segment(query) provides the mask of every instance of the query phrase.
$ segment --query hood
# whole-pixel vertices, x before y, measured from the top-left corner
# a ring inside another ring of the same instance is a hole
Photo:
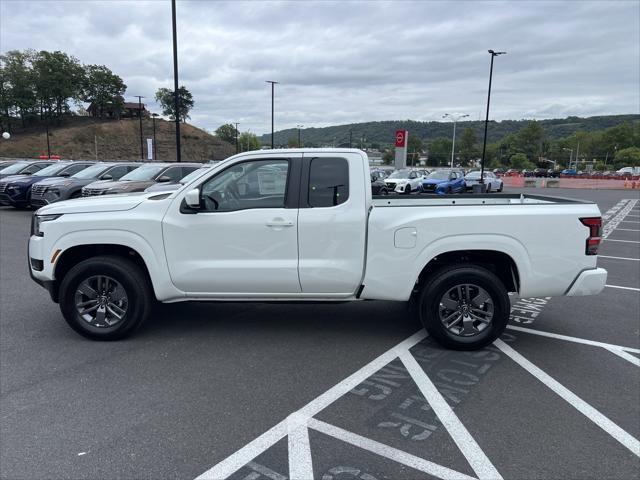
[[[19,181],[26,178],[30,177],[29,175],[16,174],[12,175],[0,176],[0,181],[9,183],[15,181]]]
[[[123,193],[138,192],[144,191],[144,189],[154,184],[154,181],[122,181],[102,180],[100,181],[93,182],[86,186],[87,188],[94,189],[117,189],[126,187],[126,191]]]
[[[392,183],[396,184],[407,183],[409,182],[409,179],[403,178],[388,178],[384,179],[385,184],[386,183]]]
[[[429,184],[436,185],[449,182],[445,179],[435,179],[431,178],[433,179],[427,179],[423,180],[423,184]]]
[[[177,190],[184,185],[180,183],[158,183],[152,185],[145,190],[145,192],[168,192]]]
[[[99,212],[122,211],[133,209],[148,198],[157,194],[132,193],[132,194],[109,195],[90,197],[85,197],[57,202],[40,208],[37,212],[39,215],[50,214],[62,214],[85,213]]]

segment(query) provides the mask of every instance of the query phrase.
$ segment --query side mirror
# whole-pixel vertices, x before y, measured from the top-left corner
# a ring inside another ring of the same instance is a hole
[[[186,193],[184,198],[187,205],[191,208],[196,209],[200,209],[200,192],[198,188],[194,188]]]
[[[101,177],[101,180],[113,180],[113,176],[110,174],[106,174]]]
[[[171,178],[169,176],[163,175],[157,179],[157,182],[162,183],[170,182],[171,180]]]
[[[58,176],[63,177],[69,177],[70,175],[69,173],[65,172],[66,173],[62,173]]]

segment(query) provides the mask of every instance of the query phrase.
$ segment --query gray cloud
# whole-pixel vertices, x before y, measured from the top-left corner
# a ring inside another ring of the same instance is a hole
[[[196,102],[191,122],[211,130],[225,122],[239,121],[241,128],[264,134],[270,127],[270,87],[264,80],[280,80],[276,88],[276,129],[303,124],[308,127],[362,121],[395,119],[438,120],[444,112],[463,112],[477,118],[485,106],[489,62],[488,47],[509,52],[495,61],[492,119],[540,118],[640,112],[640,5],[637,1],[509,2],[306,2],[242,2],[178,1],[180,81],[193,92]],[[3,0],[0,4],[0,51],[29,48],[67,51],[86,63],[106,64],[125,79],[129,95],[145,95],[150,102],[158,86],[172,87],[171,10],[169,1],[29,1]]]

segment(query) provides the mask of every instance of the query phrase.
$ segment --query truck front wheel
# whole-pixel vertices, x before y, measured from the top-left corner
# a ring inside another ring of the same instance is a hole
[[[507,291],[499,278],[487,269],[473,265],[455,265],[438,271],[425,285],[419,297],[419,313],[421,321],[430,335],[440,344],[445,347],[458,350],[475,350],[490,344],[503,333],[508,323],[510,311],[510,302]]]
[[[152,308],[153,293],[146,275],[138,265],[131,261],[115,256],[98,256],[80,262],[65,275],[60,286],[60,308],[67,323],[78,333],[93,340],[118,340],[130,335],[148,316]]]

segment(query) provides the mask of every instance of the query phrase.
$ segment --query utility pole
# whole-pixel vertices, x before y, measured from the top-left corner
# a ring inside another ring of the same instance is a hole
[[[271,85],[271,149],[274,149],[274,88],[275,84],[276,84],[280,83],[276,81],[266,81],[266,83],[270,83]]]
[[[301,128],[305,126],[301,125],[297,125],[298,132],[298,148],[302,148],[301,139]]]
[[[174,97],[175,119],[176,145],[176,161],[181,163],[181,148],[180,121],[179,98],[178,64],[177,43],[176,11],[176,0],[172,0],[172,19],[173,41],[173,51],[174,73]]]
[[[94,139],[95,157],[96,162],[98,159],[98,150],[97,139],[97,135],[94,135]]]
[[[137,95],[138,96],[133,96],[139,99],[139,123],[140,145],[140,151],[141,159],[144,160],[143,138],[142,121],[142,106],[141,99],[146,97]]]
[[[496,52],[493,50],[487,50],[491,55],[490,73],[487,104],[485,123],[483,145],[483,149],[481,163],[481,173],[479,182],[482,186],[484,183],[484,171],[486,150],[487,136],[487,132],[489,115],[490,99],[492,80],[492,74],[494,57],[508,53],[506,52]]]
[[[153,113],[152,115],[153,125],[153,159],[157,161],[157,151],[156,132],[156,119],[159,115],[157,113]]]
[[[240,147],[239,149],[238,136],[238,128],[239,122],[235,122],[235,140],[236,154],[239,153]]]
[[[454,166],[454,153],[455,149],[456,129],[456,125],[457,121],[461,119],[469,116],[468,114],[462,115],[457,116],[446,113],[445,113],[442,118],[446,118],[448,117],[452,119],[454,125],[452,141],[451,162],[451,167],[453,170]]]
[[[50,145],[49,132],[49,115],[50,109],[47,109],[46,124],[46,130],[47,150],[47,158],[50,159],[51,157]]]

